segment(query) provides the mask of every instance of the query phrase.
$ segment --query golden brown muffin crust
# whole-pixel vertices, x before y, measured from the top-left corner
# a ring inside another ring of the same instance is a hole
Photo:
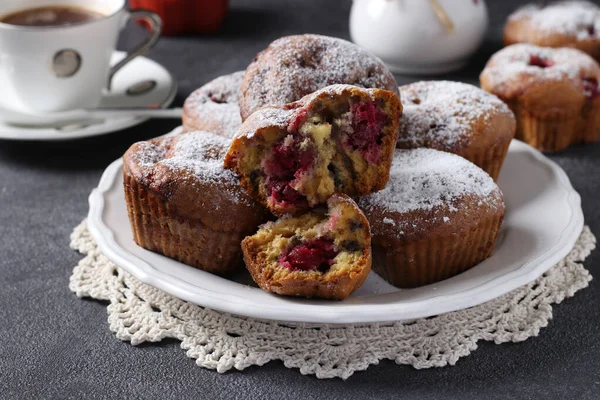
[[[239,185],[237,176],[222,167],[223,157],[229,140],[208,132],[192,132],[173,137],[167,137],[136,143],[124,154],[124,185],[128,214],[135,242],[140,246],[212,273],[224,275],[242,268],[242,257],[240,245],[242,238],[255,230],[257,226],[269,219],[269,213],[247,195]]]
[[[466,148],[477,148],[482,149],[507,143],[513,138],[516,124],[513,114],[506,104],[495,96],[469,84],[446,81],[422,81],[399,87],[403,103],[403,113],[401,119],[398,148],[409,148],[426,147],[456,153]]]
[[[506,102],[531,95],[543,102],[537,107],[540,111],[547,110],[549,104],[569,105],[573,103],[578,108],[585,100],[585,94],[584,79],[593,79],[600,80],[600,68],[593,58],[578,50],[567,48],[552,49],[528,44],[515,44],[499,51],[492,56],[479,77],[482,89],[494,94]],[[560,92],[561,96],[554,96]]]
[[[358,203],[371,224],[374,265],[374,270],[394,285],[402,287],[414,287],[444,279],[470,268],[489,256],[499,231],[505,208],[501,191],[489,176],[475,165],[456,155],[431,149],[422,148],[410,150],[397,150],[392,165],[390,182],[384,190],[359,199]]]
[[[572,47],[585,52],[600,62],[600,8],[591,2],[583,1],[565,1],[551,3],[546,5],[538,4],[530,4],[520,8],[510,15],[504,29],[504,42],[506,46],[518,43],[530,43],[540,46],[557,48],[564,47]]]
[[[493,179],[497,178],[510,143],[516,132],[516,119],[507,105],[495,96],[469,84],[446,81],[422,81],[399,87],[403,103],[403,110],[397,147],[406,149],[424,147],[450,152],[462,156],[485,170]]]
[[[256,226],[265,220],[266,211],[241,189],[238,178],[232,172],[222,168],[222,161],[227,150],[228,141],[209,132],[191,132],[179,136],[155,139],[148,141],[135,143],[124,155],[124,172],[132,176],[142,185],[163,198],[176,208],[179,215],[186,218],[197,219],[210,228],[225,230],[238,230]]]
[[[499,97],[508,104],[514,113],[517,120],[517,130],[516,137],[543,151],[559,151],[572,144],[594,142],[600,137],[600,68],[593,58],[579,50],[568,48],[555,49],[527,44],[516,44],[505,48],[493,55],[480,76],[481,87]]]
[[[388,90],[398,94],[397,84],[394,77],[381,60],[354,44],[341,39],[313,34],[305,34],[285,37],[278,39],[257,55],[247,69],[242,82],[240,104],[242,120],[246,119],[255,111],[266,106],[278,106],[296,101],[309,94],[330,85],[337,84],[349,84],[366,88],[379,88]]]

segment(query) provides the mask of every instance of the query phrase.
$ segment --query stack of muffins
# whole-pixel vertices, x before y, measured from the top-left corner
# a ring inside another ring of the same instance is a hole
[[[492,56],[480,77],[481,88],[498,96],[507,103],[516,116],[518,124],[516,137],[543,151],[560,151],[572,144],[596,142],[600,137],[600,66],[600,7],[586,1],[555,2],[546,6],[530,5],[520,8],[510,16],[504,30],[504,40],[506,47]]]
[[[282,37],[256,56],[246,71],[220,77],[194,92],[184,104],[184,134],[134,144],[124,156],[125,196],[134,239],[141,246],[214,274],[229,275],[245,266],[260,288],[277,294],[342,300],[363,284],[371,269],[397,287],[414,287],[441,281],[472,267],[491,255],[504,215],[503,195],[495,182],[517,125],[510,109],[495,96],[470,85],[454,82],[422,82],[398,88],[393,76],[380,60],[347,41],[316,35]]]

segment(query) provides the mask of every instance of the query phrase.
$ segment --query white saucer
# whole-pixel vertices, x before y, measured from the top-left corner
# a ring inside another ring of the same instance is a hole
[[[88,227],[103,254],[141,281],[187,301],[210,308],[239,315],[264,319],[313,323],[365,323],[407,320],[435,315],[474,306],[493,299],[534,280],[567,255],[574,245],[583,227],[583,215],[578,194],[572,187],[567,176],[559,166],[528,145],[514,139],[511,145],[498,183],[504,193],[507,209],[499,240],[491,257],[470,270],[447,280],[420,288],[401,290],[390,285],[373,272],[361,288],[344,301],[320,301],[272,295],[259,289],[242,273],[237,280],[229,280],[185,265],[137,246],[133,241],[124,199],[122,175],[122,160],[117,160],[106,169],[97,188],[91,194]]]
[[[60,140],[80,138],[104,134],[124,129],[141,123],[149,119],[141,117],[123,117],[100,120],[91,120],[87,118],[84,110],[77,110],[47,114],[34,116],[29,122],[22,114],[16,113],[10,115],[11,111],[3,107],[0,111],[0,116],[4,116],[12,122],[0,121],[0,139],[25,140]],[[104,95],[99,107],[112,109],[125,108],[140,108],[151,107],[164,108],[169,106],[175,97],[177,90],[177,84],[172,75],[161,65],[145,57],[137,57],[117,73],[114,78],[111,92]],[[126,90],[143,81],[155,81],[153,88],[145,93],[134,95],[128,95]],[[111,63],[115,63],[125,56],[124,52],[115,51],[112,56]],[[60,127],[53,127],[67,122],[72,122],[67,125]]]

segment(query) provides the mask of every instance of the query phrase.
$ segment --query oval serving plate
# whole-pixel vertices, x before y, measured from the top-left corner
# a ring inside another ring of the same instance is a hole
[[[229,280],[188,266],[137,246],[133,240],[129,224],[123,190],[122,173],[122,160],[115,161],[105,170],[98,187],[91,192],[88,226],[102,253],[119,266],[143,282],[184,300],[209,308],[242,316],[283,321],[327,324],[384,322],[415,319],[471,307],[493,299],[534,280],[568,254],[583,228],[583,216],[579,197],[562,169],[535,149],[519,141],[513,140],[498,182],[505,196],[506,213],[499,240],[491,257],[466,272],[441,282],[414,289],[397,289],[372,272],[363,286],[344,301],[311,300],[273,295],[258,289],[247,275],[241,275],[235,280]]]

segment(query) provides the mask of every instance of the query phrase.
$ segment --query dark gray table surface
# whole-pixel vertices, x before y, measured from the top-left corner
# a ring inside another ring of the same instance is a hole
[[[0,398],[276,398],[325,399],[402,398],[417,399],[600,398],[600,333],[599,280],[593,280],[588,288],[554,308],[554,317],[538,336],[522,343],[496,345],[480,341],[479,349],[453,367],[419,370],[385,361],[346,380],[320,380],[286,368],[279,362],[223,374],[197,367],[173,341],[134,347],[117,339],[108,329],[106,303],[76,298],[67,287],[72,268],[82,257],[68,247],[70,231],[87,215],[87,196],[96,185],[104,168],[123,153],[131,143],[162,134],[176,126],[177,122],[157,120],[123,131],[88,139],[57,143],[0,141]],[[216,76],[245,68],[254,55],[276,37],[288,34],[311,32],[348,38],[348,17],[351,0],[234,1],[223,31],[217,35],[164,38],[148,56],[160,62],[178,78],[179,90],[175,103],[180,105],[190,92]],[[563,167],[582,197],[586,222],[595,233],[600,233],[600,212],[597,206],[600,192],[600,143],[577,147],[549,156]],[[490,54],[500,48],[501,27],[506,15],[520,2],[488,0],[492,23],[487,40],[477,56],[467,68],[444,78],[476,83],[478,74]],[[140,39],[141,31],[136,26],[127,28],[121,43],[124,48]],[[600,252],[594,252],[584,264],[594,275],[600,275]],[[400,85],[420,78],[397,76]]]

